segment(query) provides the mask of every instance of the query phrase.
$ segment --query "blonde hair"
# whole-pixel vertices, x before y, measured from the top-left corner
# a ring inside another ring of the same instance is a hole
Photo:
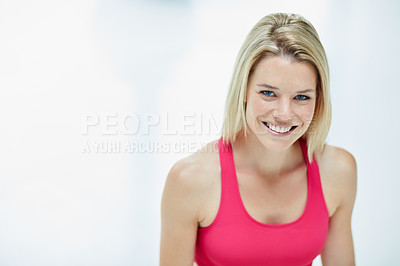
[[[317,32],[310,22],[300,15],[294,14],[277,13],[268,15],[261,19],[251,30],[247,36],[243,45],[240,50],[234,66],[234,70],[227,97],[224,122],[222,130],[222,137],[225,142],[234,142],[238,134],[246,134],[245,103],[246,92],[249,78],[257,63],[266,57],[280,56],[291,59],[296,62],[301,62],[308,63],[315,68],[317,75],[317,95],[314,116],[308,129],[303,136],[307,141],[309,158],[312,162],[313,154],[322,152],[326,138],[328,134],[331,122],[331,108],[329,90],[329,71],[327,59],[324,49],[321,43]]]

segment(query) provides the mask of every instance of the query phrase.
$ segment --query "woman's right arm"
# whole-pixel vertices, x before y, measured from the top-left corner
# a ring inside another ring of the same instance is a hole
[[[161,234],[160,257],[160,265],[163,266],[192,266],[194,261],[194,255],[198,224],[199,197],[196,194],[196,185],[193,181],[193,175],[186,165],[178,162],[171,170],[166,181],[163,193],[161,205]]]

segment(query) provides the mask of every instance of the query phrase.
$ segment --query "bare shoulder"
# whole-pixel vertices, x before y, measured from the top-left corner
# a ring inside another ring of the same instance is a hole
[[[350,153],[344,149],[330,145],[325,145],[324,149],[318,160],[320,167],[326,168],[330,172],[335,173],[335,175],[346,176],[352,176],[356,171],[356,162],[354,156]]]
[[[218,149],[217,140],[216,140],[207,144],[201,149],[195,153],[187,157],[180,160],[174,164],[169,173],[168,178],[173,182],[181,183],[183,185],[196,188],[197,187],[209,183],[210,179],[208,178],[214,173],[220,171],[219,166],[219,156]]]
[[[191,212],[193,211],[192,215],[196,216],[198,221],[202,220],[204,211],[203,210],[207,203],[208,199],[207,194],[214,191],[220,181],[218,177],[220,176],[220,170],[218,146],[218,141],[216,140],[209,143],[200,150],[193,154],[176,162],[171,169],[166,180],[164,190],[162,204],[165,205],[169,205],[180,206],[180,210],[184,211],[185,209]]]
[[[353,204],[357,187],[357,167],[355,158],[352,154],[344,149],[330,145],[325,145],[323,152],[318,157],[318,162],[321,176],[321,180],[323,187],[325,184],[325,190],[332,195],[330,198],[335,199],[337,207],[344,204]]]

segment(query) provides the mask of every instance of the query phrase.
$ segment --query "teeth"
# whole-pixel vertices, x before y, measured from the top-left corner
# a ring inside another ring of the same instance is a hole
[[[291,128],[292,127],[282,127],[276,126],[276,127],[273,125],[267,123],[267,126],[272,130],[279,133],[284,133],[288,132]]]

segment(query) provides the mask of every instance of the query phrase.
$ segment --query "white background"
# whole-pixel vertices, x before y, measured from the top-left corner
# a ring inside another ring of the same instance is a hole
[[[222,122],[225,99],[236,55],[248,31],[264,15],[274,12],[300,13],[310,20],[318,30],[330,62],[333,121],[328,143],[345,148],[355,156],[358,164],[358,191],[353,217],[353,230],[357,265],[400,265],[397,254],[400,249],[400,205],[399,114],[400,94],[399,85],[400,5],[395,1],[231,1],[170,0],[132,1],[11,1],[0,1],[0,252],[0,265],[157,265],[159,257],[160,220],[159,209],[163,185],[167,174],[174,162],[192,151],[182,145],[201,143],[217,138]],[[122,148],[145,143],[140,150]],[[170,150],[155,148],[156,143],[169,146]]]

